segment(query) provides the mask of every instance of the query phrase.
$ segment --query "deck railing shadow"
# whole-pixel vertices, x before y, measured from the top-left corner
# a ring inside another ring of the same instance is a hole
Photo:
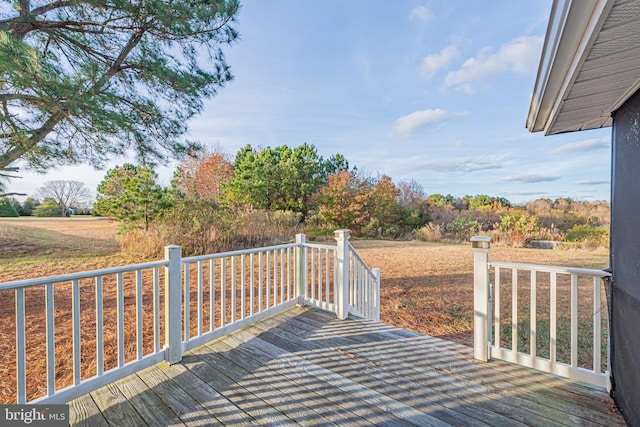
[[[15,377],[3,378],[0,399],[4,403],[61,403],[164,360],[172,364],[179,362],[186,351],[296,305],[308,305],[333,312],[341,320],[352,314],[373,319],[379,319],[379,270],[369,268],[350,245],[348,230],[337,230],[335,246],[308,243],[304,235],[297,235],[295,243],[269,247],[183,258],[179,246],[167,246],[164,260],[132,265],[0,284],[1,315],[0,335],[15,343],[13,350],[0,354],[0,360],[5,366],[16,364]]]
[[[83,425],[102,425],[98,409],[108,418],[135,411],[134,422],[162,425],[173,422],[237,425],[251,423],[259,425],[278,424],[322,423],[368,425],[389,423],[423,425],[439,424],[476,425],[483,423],[494,425],[513,425],[522,422],[544,425],[550,421],[575,425],[586,419],[607,422],[607,416],[598,405],[588,406],[589,389],[576,390],[575,385],[552,376],[499,361],[490,364],[474,361],[470,348],[375,322],[351,317],[348,321],[336,320],[331,314],[311,309],[294,308],[186,352],[180,363],[155,365],[110,386],[107,399],[103,390],[94,392],[90,401],[98,403],[95,415],[85,417]],[[87,409],[73,412],[76,416],[92,412]],[[567,400],[576,406],[567,407]]]

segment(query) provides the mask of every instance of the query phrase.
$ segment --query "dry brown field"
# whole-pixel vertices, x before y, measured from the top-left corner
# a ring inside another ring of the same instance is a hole
[[[354,240],[353,244],[367,264],[381,269],[381,320],[392,325],[430,335],[472,344],[473,282],[472,267],[472,253],[468,244],[441,244],[417,242]],[[0,219],[0,283],[16,280],[143,262],[149,260],[121,253],[116,234],[117,223],[102,219],[77,217],[46,219],[32,218]],[[503,247],[495,247],[490,254],[491,259],[506,261],[591,268],[607,268],[609,254],[604,250],[589,251],[573,249],[551,251]],[[0,397],[0,403],[13,403],[15,393],[15,328],[13,292],[0,293]],[[71,382],[70,361],[60,360],[66,357],[71,358],[71,342],[68,331],[55,338],[59,369],[56,374],[58,387]],[[28,382],[28,394],[37,395],[43,391],[42,379],[46,378],[46,365],[42,358],[34,357],[27,361],[27,368],[36,372]],[[27,330],[27,345],[42,343],[44,333],[36,321]],[[59,328],[70,327],[69,307],[56,305],[56,316],[60,316]],[[91,366],[94,355],[83,347],[83,362]],[[86,323],[88,334],[95,330],[88,318]],[[33,296],[32,304],[41,304],[42,298]],[[115,334],[114,328],[106,327],[105,334]],[[105,348],[113,338],[106,336]],[[87,294],[88,302],[93,295]]]

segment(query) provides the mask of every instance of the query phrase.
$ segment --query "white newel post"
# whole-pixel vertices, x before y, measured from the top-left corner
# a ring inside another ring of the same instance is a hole
[[[307,288],[307,277],[308,271],[306,251],[304,245],[306,242],[306,234],[296,234],[296,242],[298,245],[295,250],[295,271],[294,275],[295,285],[295,289],[297,300],[297,304],[304,307]]]
[[[374,314],[374,321],[380,321],[380,278],[381,276],[379,268],[373,268],[372,271],[375,277],[375,288],[374,303],[375,307]]]
[[[348,317],[349,305],[348,292],[349,294],[349,230],[344,229],[335,231],[335,238],[337,242],[337,266],[336,301],[336,314],[339,319],[343,320]]]
[[[489,292],[489,283],[488,254],[491,248],[491,238],[487,236],[475,236],[471,238],[472,250],[474,254],[474,358],[483,361],[488,361],[489,355]]]
[[[182,358],[182,306],[181,283],[181,247],[175,245],[165,246],[165,260],[169,261],[165,269],[165,289],[164,293],[165,313],[165,360],[170,364],[179,363]]]

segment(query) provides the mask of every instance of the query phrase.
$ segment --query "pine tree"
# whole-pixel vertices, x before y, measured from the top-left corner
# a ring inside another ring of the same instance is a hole
[[[186,150],[197,148],[197,144],[181,142],[188,119],[202,110],[202,98],[214,95],[232,76],[221,49],[239,36],[232,25],[239,6],[237,0],[221,0],[69,1],[14,0],[11,7],[0,8],[0,171],[22,157],[33,167],[44,169],[52,164],[86,162],[99,166],[112,155],[132,150],[142,159],[163,159],[168,155],[178,157]]]

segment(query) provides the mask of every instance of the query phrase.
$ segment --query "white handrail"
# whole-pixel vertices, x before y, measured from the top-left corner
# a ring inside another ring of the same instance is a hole
[[[519,270],[530,271],[542,271],[550,273],[552,272],[556,273],[565,274],[588,275],[602,278],[611,276],[610,272],[603,270],[579,268],[573,267],[540,265],[521,263],[488,260],[488,267],[515,268]]]
[[[101,269],[85,271],[75,273],[31,279],[0,283],[0,291],[44,285],[50,283],[69,282],[73,280],[79,280],[121,273],[129,272],[151,268],[166,266],[167,260],[160,260],[151,262]]]

